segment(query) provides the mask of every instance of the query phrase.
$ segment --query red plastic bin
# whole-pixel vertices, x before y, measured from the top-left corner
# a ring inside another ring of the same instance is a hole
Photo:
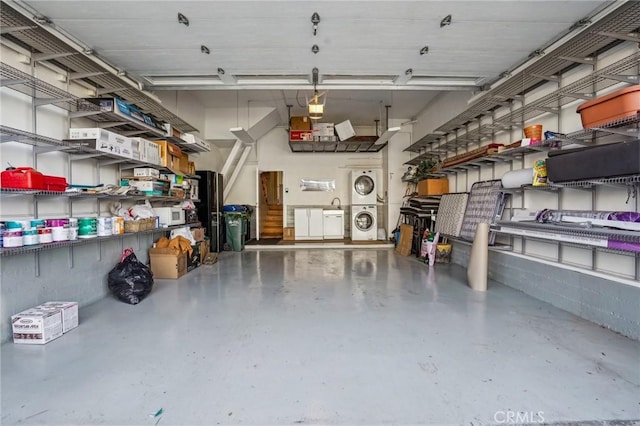
[[[65,177],[52,176],[44,175],[44,189],[50,191],[59,192],[63,192],[67,190],[68,184]]]
[[[2,171],[0,174],[0,187],[4,188],[19,189],[26,189],[45,190],[45,175],[30,167],[20,167],[15,169]]]

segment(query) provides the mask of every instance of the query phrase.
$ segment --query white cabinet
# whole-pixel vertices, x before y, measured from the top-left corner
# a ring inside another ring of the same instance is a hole
[[[344,212],[340,210],[324,210],[323,213],[323,229],[324,239],[344,239]]]
[[[295,208],[294,212],[295,240],[316,239],[323,239],[323,210],[319,208]]]

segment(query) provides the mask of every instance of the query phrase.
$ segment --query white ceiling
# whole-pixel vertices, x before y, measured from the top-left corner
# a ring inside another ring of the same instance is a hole
[[[526,59],[531,52],[545,45],[603,5],[602,1],[255,1],[41,1],[26,1],[35,11],[50,18],[55,25],[122,70],[147,84],[164,76],[210,76],[211,86],[199,84],[197,95],[206,106],[235,105],[237,98],[236,89],[270,89],[263,93],[253,90],[243,96],[251,99],[296,104],[296,89],[302,89],[298,97],[304,104],[304,96],[311,93],[310,77],[312,68],[317,66],[320,76],[319,89],[331,87],[327,99],[327,114],[345,114],[334,121],[346,118],[357,124],[369,123],[380,116],[381,105],[392,105],[391,118],[414,118],[437,93],[438,87],[414,86],[419,77],[434,77],[447,83],[444,89],[451,88],[450,78],[470,78],[475,85],[481,85]],[[278,83],[243,84],[249,76],[273,76]],[[414,81],[400,82],[394,79],[405,75],[406,69],[412,69]],[[311,16],[316,11],[321,19],[314,37]],[[177,22],[177,13],[183,13],[191,21],[188,27]],[[452,24],[441,28],[440,20],[451,13]],[[374,82],[386,82],[382,85],[363,82],[363,77],[380,76]],[[218,79],[218,68],[224,69],[225,77],[234,76],[232,81]],[[179,79],[171,88],[185,88],[185,79]],[[201,45],[207,45],[211,54],[201,54]],[[321,50],[316,55],[310,50],[315,43]],[[419,55],[423,46],[429,46],[428,54]],[[342,82],[328,83],[340,75]]]

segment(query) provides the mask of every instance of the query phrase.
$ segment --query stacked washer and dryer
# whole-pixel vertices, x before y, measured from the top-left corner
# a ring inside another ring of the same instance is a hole
[[[355,241],[364,241],[377,239],[377,175],[376,171],[368,170],[352,170],[351,173],[351,238]]]

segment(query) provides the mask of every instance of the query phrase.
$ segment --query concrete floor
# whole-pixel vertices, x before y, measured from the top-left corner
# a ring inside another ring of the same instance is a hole
[[[218,264],[198,268],[177,282],[159,279],[150,297],[134,307],[108,298],[81,310],[81,327],[44,346],[2,345],[1,424],[81,424],[154,425],[157,420],[148,416],[162,408],[161,425],[270,424],[489,424],[555,422],[578,422],[640,419],[640,344],[504,286],[493,284],[487,294],[475,293],[464,285],[465,271],[457,266],[438,265],[431,271],[423,263],[396,255],[392,250],[315,250],[223,252]]]

